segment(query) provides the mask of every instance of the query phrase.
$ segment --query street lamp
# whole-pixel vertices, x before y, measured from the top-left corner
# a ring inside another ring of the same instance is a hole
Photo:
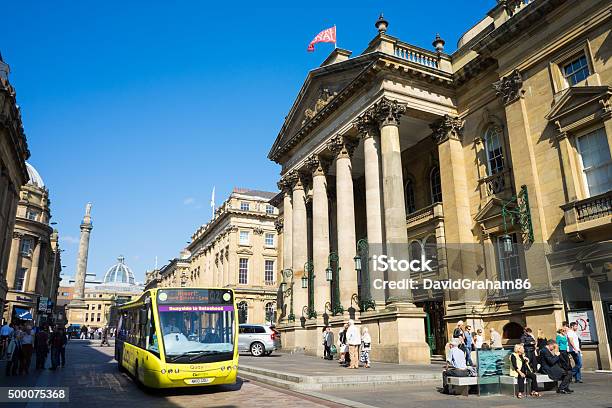
[[[289,268],[283,271],[283,280],[281,284],[281,291],[283,295],[283,298],[290,297],[290,312],[287,318],[288,321],[293,322],[295,321],[295,317],[293,309],[293,270]],[[288,289],[287,285],[286,280],[290,280],[290,286]]]
[[[358,300],[360,311],[364,312],[370,309],[375,310],[375,304],[371,297],[370,285],[369,266],[368,262],[369,258],[369,246],[366,239],[360,239],[357,243],[357,254],[354,258],[355,264],[355,269],[357,274],[361,289]]]
[[[502,244],[503,249],[506,254],[511,254],[513,251],[513,246],[512,237],[508,234],[506,233],[500,237]]]
[[[361,256],[358,255],[354,257],[355,266],[355,270],[358,272],[361,272],[362,267],[361,260]]]
[[[304,274],[301,279],[302,288],[305,289],[308,287],[308,277]]]
[[[337,253],[331,252],[328,257],[328,266],[326,269],[326,276],[328,281],[332,283],[333,293],[332,314],[333,316],[340,315],[345,311],[340,301],[340,285],[339,276],[341,268],[338,265],[339,258]]]
[[[332,268],[328,266],[325,271],[326,271],[326,280],[329,282],[333,282],[333,272]]]
[[[314,271],[314,267],[313,262],[309,260],[305,263],[304,268],[304,274],[301,279],[302,287],[304,289],[308,288],[308,306],[306,307],[307,311],[308,318],[317,318],[317,313],[314,306],[314,277],[315,279]]]

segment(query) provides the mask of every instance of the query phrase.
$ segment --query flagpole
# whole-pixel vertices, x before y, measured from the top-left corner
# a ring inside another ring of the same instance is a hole
[[[337,49],[337,31],[335,23],[334,26],[334,30],[336,37],[336,41],[334,43],[335,49]]]

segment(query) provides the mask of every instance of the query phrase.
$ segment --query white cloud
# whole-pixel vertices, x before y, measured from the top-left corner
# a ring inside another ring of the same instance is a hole
[[[183,202],[184,205],[191,205],[195,203],[196,201],[196,199],[192,197],[188,197],[184,199]]]
[[[60,235],[60,242],[64,242],[70,244],[78,244],[79,242],[79,238],[67,235],[63,236],[64,235]]]

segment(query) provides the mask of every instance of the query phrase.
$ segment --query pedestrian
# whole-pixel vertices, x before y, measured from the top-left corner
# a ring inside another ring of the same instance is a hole
[[[466,359],[467,365],[468,365],[472,366],[473,364],[471,356],[471,354],[474,348],[474,344],[471,332],[471,326],[467,325],[466,325],[463,333],[465,345]]]
[[[371,349],[371,337],[366,326],[362,329],[361,342],[360,359],[365,368],[370,368],[370,359],[369,357]]]
[[[549,378],[555,381],[561,381],[557,388],[557,393],[566,394],[574,392],[568,387],[571,380],[571,373],[563,369],[560,365],[560,357],[554,354],[553,351],[556,345],[555,340],[547,340],[546,346],[540,350],[540,362],[542,366],[542,371],[549,376]]]
[[[539,397],[537,378],[530,366],[529,361],[526,357],[525,352],[524,345],[519,343],[514,346],[514,353],[511,354],[510,359],[511,364],[510,367],[510,376],[517,378],[518,390],[517,398],[521,399],[524,397],[525,387],[525,380],[531,380],[531,396]]]
[[[484,339],[482,329],[480,329],[480,328],[476,330],[476,335],[474,336],[474,340],[475,348],[477,349],[481,349],[483,345],[484,341]]]
[[[350,319],[348,323],[348,327],[346,336],[346,340],[349,348],[350,362],[349,369],[359,369],[359,348],[361,344],[361,335],[358,328],[355,324],[354,320]]]
[[[6,351],[7,361],[5,372],[6,376],[17,375],[19,370],[19,363],[21,359],[21,338],[20,334],[19,327],[16,327],[11,335],[8,339],[7,352]]]
[[[47,327],[43,327],[43,329],[36,333],[34,341],[34,347],[36,355],[36,369],[45,369],[45,364],[49,350],[48,343],[49,339]]]
[[[443,393],[448,394],[451,392],[448,384],[448,377],[466,377],[475,376],[476,372],[474,367],[467,367],[464,353],[459,348],[460,342],[458,338],[452,338],[448,344],[448,353],[446,358],[446,362],[444,370],[442,374],[443,383]]]
[[[101,333],[102,339],[100,346],[110,346],[109,342],[108,341],[108,336],[109,330],[107,326],[105,326],[102,330],[102,335]],[[214,336],[214,332],[213,331],[212,336]]]
[[[334,346],[334,338],[333,333],[330,326],[326,326],[323,332],[324,359],[329,360],[333,360],[332,349],[333,344]]]
[[[526,357],[529,361],[531,370],[536,373],[538,366],[536,352],[536,341],[533,336],[532,329],[528,327],[526,327],[522,336],[520,340],[521,344],[523,344],[524,348],[524,352]]]
[[[63,327],[57,326],[55,331],[51,335],[49,341],[51,348],[51,370],[56,370],[58,366],[65,367],[65,346],[67,342],[66,336]]]
[[[578,326],[577,322],[572,322],[567,333],[568,347],[569,354],[572,358],[574,362],[574,366],[572,372],[574,379],[576,383],[582,383],[582,375],[581,371],[582,365],[582,357],[580,345],[580,339],[578,333]]]
[[[348,328],[348,322],[343,327],[339,334],[339,364],[347,367],[350,360],[350,357],[348,353],[348,347],[346,339],[346,336]]]
[[[453,334],[452,338],[458,339],[459,344],[458,348],[464,352],[465,354],[465,342],[463,326],[464,322],[461,320],[459,320],[454,330],[453,329]]]
[[[494,328],[490,328],[490,347],[493,348],[502,348],[502,346],[501,335]]]
[[[31,362],[31,358],[33,353],[34,342],[34,338],[32,334],[32,330],[31,326],[26,326],[23,334],[21,340],[21,346],[20,371],[21,374],[29,374],[29,370]]]
[[[80,339],[86,339],[87,334],[88,330],[88,329],[85,325],[81,327],[80,334]]]
[[[571,371],[571,365],[569,357],[567,331],[569,329],[565,323],[557,332],[556,341],[560,355],[559,354],[560,360],[560,365],[564,370]]]

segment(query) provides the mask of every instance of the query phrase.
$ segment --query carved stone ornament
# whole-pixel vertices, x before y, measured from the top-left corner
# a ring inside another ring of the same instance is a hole
[[[364,138],[371,137],[378,134],[379,130],[379,125],[374,112],[372,108],[370,108],[361,115],[357,119],[354,124],[358,131],[360,136]]]
[[[358,141],[340,135],[336,135],[330,139],[327,143],[328,149],[332,152],[334,156],[339,157],[349,157],[349,158],[353,155],[354,151],[358,144]]]
[[[372,110],[373,117],[378,121],[380,126],[392,125],[399,126],[401,116],[406,112],[406,105],[402,104],[395,100],[391,100],[385,97],[383,97],[380,101],[373,105]]]
[[[276,231],[280,234],[283,229],[284,225],[284,219],[282,218],[277,218],[274,223]]]
[[[496,91],[497,96],[501,97],[504,104],[508,104],[513,102],[520,98],[522,93],[521,91],[523,80],[522,82],[522,77],[519,71],[516,68],[511,74],[506,77],[501,78],[501,79],[493,84],[493,86]]]
[[[432,136],[435,142],[438,144],[442,143],[450,138],[461,140],[461,138],[463,127],[463,121],[456,117],[452,117],[446,114],[444,117],[430,125],[430,127],[433,131]]]
[[[258,235],[262,235],[264,232],[264,230],[263,229],[259,227],[255,227],[253,230],[254,234]]]
[[[304,110],[304,115],[305,119],[301,122],[303,126],[307,121],[311,119],[325,107],[337,94],[337,92],[332,93],[326,88],[322,88],[318,98],[314,105],[313,109],[308,108]]]
[[[308,170],[308,171],[314,175],[325,175],[328,169],[329,165],[329,160],[322,158],[318,155],[312,153],[305,161],[305,166]]]

